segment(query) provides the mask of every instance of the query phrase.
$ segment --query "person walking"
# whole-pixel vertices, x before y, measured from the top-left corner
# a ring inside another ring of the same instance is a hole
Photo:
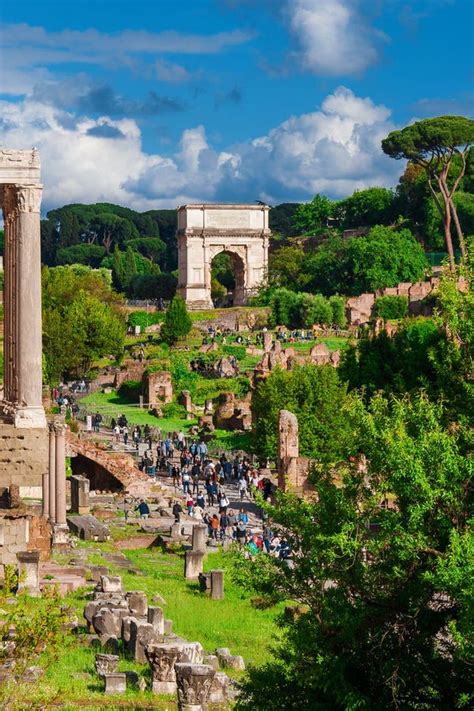
[[[215,540],[217,541],[219,528],[220,527],[219,520],[217,514],[214,514],[211,519],[210,523],[211,529],[211,537]]]
[[[141,500],[135,510],[138,510],[142,519],[147,519],[150,513],[150,510],[148,504],[143,500]]]

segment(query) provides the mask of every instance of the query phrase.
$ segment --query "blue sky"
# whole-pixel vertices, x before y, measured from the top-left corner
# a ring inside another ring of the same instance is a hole
[[[473,114],[473,0],[186,0],[77,0],[73,3],[44,0],[40,2],[3,0],[0,9],[0,117],[1,143],[6,147],[38,146],[42,159],[46,209],[68,202],[110,200],[139,209],[173,206],[188,201],[308,200],[318,191],[337,198],[369,184],[395,185],[403,166],[380,153],[380,141],[389,131],[417,118],[448,113]]]

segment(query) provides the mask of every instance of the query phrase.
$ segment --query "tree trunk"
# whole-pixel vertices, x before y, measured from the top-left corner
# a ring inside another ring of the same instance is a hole
[[[449,202],[446,202],[445,207],[444,224],[444,228],[446,245],[448,253],[451,272],[455,270],[455,259],[452,241],[451,230],[451,213],[450,206]]]
[[[452,199],[450,199],[450,208],[452,217],[455,224],[457,234],[460,248],[463,262],[465,260],[466,254],[465,242],[464,237],[458,216],[456,208]]]

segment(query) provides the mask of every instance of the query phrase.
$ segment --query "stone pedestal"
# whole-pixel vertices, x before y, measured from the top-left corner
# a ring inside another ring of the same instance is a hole
[[[194,525],[192,533],[192,550],[195,552],[201,552],[205,553],[207,549],[206,546],[208,534],[208,530],[207,526],[203,525]]]
[[[86,477],[78,475],[70,476],[71,490],[71,512],[81,515],[85,515],[90,513],[90,504],[89,500],[90,482]]]
[[[175,665],[181,658],[183,653],[182,649],[179,645],[167,644],[158,644],[154,643],[147,646],[145,653],[151,667],[152,673],[152,688],[154,693],[161,694],[175,694],[177,690],[175,670],[174,672]]]
[[[215,600],[219,600],[224,599],[224,570],[211,570],[211,598]]]
[[[70,541],[69,530],[67,524],[54,524],[53,529],[52,543],[53,547],[58,548],[66,548],[70,546]]]
[[[211,666],[199,664],[176,663],[175,668],[176,679],[178,690],[178,701],[180,711],[205,711],[211,690],[215,672]]]
[[[147,597],[146,593],[140,591],[136,591],[127,593],[126,597],[131,615],[134,615],[139,617],[146,616],[148,611],[148,606]]]
[[[198,580],[200,575],[203,571],[203,565],[204,553],[198,551],[186,551],[185,556],[185,578],[189,580]]]
[[[39,581],[39,567],[40,551],[30,551],[17,553],[18,565],[20,580],[18,586],[18,591],[25,591],[34,596],[40,596]]]
[[[126,693],[126,673],[113,672],[115,673],[104,673],[105,685],[105,694],[109,694]]]

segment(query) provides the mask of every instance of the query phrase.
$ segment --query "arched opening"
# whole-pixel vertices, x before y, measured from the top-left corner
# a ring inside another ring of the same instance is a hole
[[[242,258],[234,252],[225,250],[219,253],[212,259],[211,266],[211,297],[213,302],[216,307],[239,306],[245,304],[245,268]]]

